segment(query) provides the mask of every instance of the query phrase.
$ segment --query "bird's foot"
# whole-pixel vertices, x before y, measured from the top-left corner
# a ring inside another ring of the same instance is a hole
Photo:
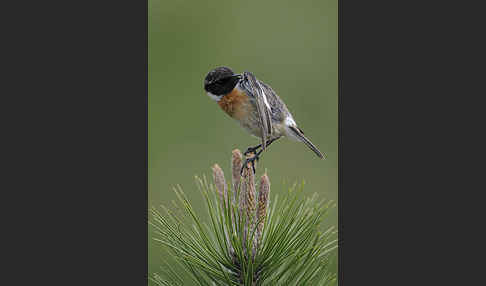
[[[260,145],[253,147],[248,147],[246,151],[242,154],[246,156],[247,155],[251,153],[257,154],[256,150],[257,151],[260,147],[261,149],[261,143]]]
[[[254,155],[250,157],[247,156],[247,157],[241,169],[240,174],[241,175],[243,174],[243,170],[249,165],[247,164],[251,164],[254,175],[256,173],[255,166],[255,161],[257,161],[259,160],[259,156],[261,152],[256,152],[252,151],[254,152],[250,152],[246,153],[245,151],[245,155],[247,155],[249,153],[253,153]]]

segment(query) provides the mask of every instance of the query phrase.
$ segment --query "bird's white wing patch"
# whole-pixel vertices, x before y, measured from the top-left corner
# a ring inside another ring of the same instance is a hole
[[[295,121],[291,116],[287,116],[285,119],[285,125],[290,126],[295,126],[297,125]]]
[[[267,100],[266,94],[260,85],[257,86],[260,88],[260,89],[262,93],[263,97],[264,103],[268,109],[269,110],[271,111],[271,108]]]
[[[266,141],[272,134],[272,129],[271,108],[266,97],[266,95],[261,86],[254,75],[249,72],[244,72],[244,77],[248,83],[249,87],[248,90],[250,94],[252,94],[255,99],[256,107],[260,121],[261,125],[262,137],[262,150],[266,149]]]

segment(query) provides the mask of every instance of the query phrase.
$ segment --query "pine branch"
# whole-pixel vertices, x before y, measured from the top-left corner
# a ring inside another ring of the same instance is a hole
[[[330,285],[336,282],[336,273],[332,272],[329,266],[337,248],[337,233],[332,227],[320,233],[320,225],[330,208],[336,205],[329,200],[319,200],[315,194],[312,198],[299,199],[301,188],[293,187],[281,198],[276,194],[270,206],[270,179],[266,173],[260,178],[258,192],[255,183],[255,177],[251,165],[244,166],[241,177],[242,159],[241,152],[237,149],[232,152],[231,167],[232,174],[229,188],[225,179],[223,170],[216,164],[212,167],[214,185],[208,183],[205,177],[196,179],[197,184],[205,200],[209,221],[203,222],[200,215],[196,214],[189,201],[180,187],[174,189],[179,200],[176,211],[164,208],[165,215],[154,208],[151,209],[152,218],[149,222],[156,234],[154,239],[159,242],[172,254],[176,261],[176,265],[166,264],[161,274],[152,274],[151,281],[156,285],[184,285],[184,275],[189,275],[195,285],[242,285],[255,286],[278,285]]]

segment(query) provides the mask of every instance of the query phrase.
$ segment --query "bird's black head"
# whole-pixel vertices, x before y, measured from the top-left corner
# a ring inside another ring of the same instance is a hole
[[[238,82],[241,76],[238,74],[234,74],[230,68],[226,67],[217,67],[209,72],[206,76],[204,82],[204,87],[205,91],[215,96],[222,96],[227,94],[231,92]]]

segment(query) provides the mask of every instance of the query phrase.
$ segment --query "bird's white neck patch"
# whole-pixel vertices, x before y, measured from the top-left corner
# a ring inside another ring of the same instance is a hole
[[[210,93],[212,92],[207,92],[207,95],[212,99],[216,101],[219,101],[221,98],[221,96],[217,96],[217,95]]]

